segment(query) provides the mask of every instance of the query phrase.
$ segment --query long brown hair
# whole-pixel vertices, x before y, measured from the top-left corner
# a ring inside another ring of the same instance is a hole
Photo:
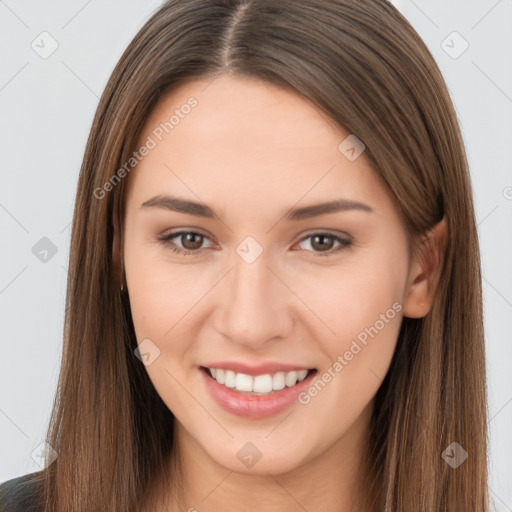
[[[198,77],[213,77],[228,72],[278,84],[304,96],[366,145],[365,155],[388,186],[403,217],[409,238],[416,241],[445,216],[449,234],[439,286],[431,312],[423,319],[404,318],[390,369],[377,392],[367,457],[374,471],[368,490],[368,509],[376,510],[379,503],[386,512],[487,512],[487,405],[479,249],[467,160],[457,118],[442,75],[427,47],[405,18],[385,0],[173,0],[165,2],[139,31],[116,65],[99,103],[88,140],[79,179],[71,240],[62,367],[47,439],[59,456],[41,475],[47,512],[102,510],[120,512],[138,511],[147,489],[173,448],[172,429],[173,416],[158,395],[133,350],[137,347],[127,292],[121,292],[112,256],[114,213],[122,218],[125,180],[109,181],[130,158],[147,117],[162,96],[179,83]],[[441,455],[455,441],[468,453],[468,459],[455,469]]]

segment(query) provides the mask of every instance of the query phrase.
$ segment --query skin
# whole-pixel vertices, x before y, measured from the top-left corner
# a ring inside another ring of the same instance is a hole
[[[122,240],[116,227],[113,256],[117,266],[122,259],[138,343],[149,338],[161,353],[146,369],[155,388],[175,417],[174,431],[184,476],[183,501],[179,506],[172,500],[173,488],[157,492],[171,510],[223,511],[360,511],[369,471],[361,462],[368,442],[368,430],[375,395],[390,365],[403,315],[422,318],[431,309],[440,254],[431,247],[442,247],[447,235],[444,220],[430,232],[432,244],[410,259],[405,230],[393,199],[381,178],[371,167],[364,153],[351,162],[337,147],[349,135],[320,110],[295,93],[254,79],[223,75],[217,79],[188,82],[164,96],[150,116],[140,138],[141,146],[156,126],[194,95],[199,104],[144,157],[129,177]],[[196,367],[208,361],[233,360],[254,363],[271,360],[317,368],[319,375],[327,371],[365,328],[371,326],[396,303],[403,309],[307,404],[296,403],[281,414],[261,419],[242,418],[224,411],[209,395]],[[373,211],[349,210],[292,222],[283,218],[289,209],[342,198],[367,204]],[[141,204],[160,193],[208,204],[218,217],[208,219]],[[264,250],[250,265],[235,250],[250,235]],[[236,454],[248,441],[256,445],[263,456],[251,469],[242,464]],[[157,238],[183,229],[206,235],[196,243],[178,236],[165,245]],[[327,233],[353,242],[343,249],[335,237],[315,242],[314,234]],[[198,251],[193,256],[172,253],[171,245]]]

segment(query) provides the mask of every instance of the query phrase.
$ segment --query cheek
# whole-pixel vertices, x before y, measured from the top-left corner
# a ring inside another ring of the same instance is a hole
[[[298,399],[305,406],[309,417],[313,417],[324,426],[325,439],[335,438],[348,430],[375,396],[388,370],[394,353],[402,319],[402,305],[395,289],[395,282],[384,279],[375,282],[375,276],[366,275],[363,280],[360,276],[352,275],[344,280],[344,286],[330,286],[331,299],[320,303],[324,294],[318,294],[319,311],[328,316],[329,326],[335,332],[317,337],[319,347],[326,356],[315,381]],[[334,416],[339,421],[333,421]]]
[[[332,340],[333,348],[337,348],[345,340],[357,337],[364,329],[373,325],[389,310],[394,319],[396,306],[393,310],[393,304],[402,302],[405,279],[405,262],[399,261],[398,254],[392,262],[383,258],[365,257],[364,256],[345,262],[338,267],[325,268],[315,273],[314,279],[309,278],[307,274],[297,275],[293,282],[300,288],[302,297],[307,297],[307,305],[324,323],[323,335],[319,339],[327,338]]]
[[[161,263],[152,265],[147,263],[139,266],[137,264],[130,266],[127,270],[127,277],[130,300],[130,304],[137,340],[144,338],[154,338],[155,342],[174,349],[179,349],[180,345],[179,339],[176,335],[190,320],[194,315],[194,310],[204,295],[207,284],[203,280],[197,278],[197,273],[180,270],[179,272]]]
[[[154,260],[148,264],[148,257],[137,259],[136,254],[131,252],[131,257],[126,259],[126,276],[128,285],[131,312],[137,341],[150,347],[150,352],[155,355],[145,369],[157,392],[170,410],[181,420],[185,421],[186,417],[181,417],[188,411],[193,410],[196,405],[188,393],[183,392],[184,367],[189,367],[193,362],[193,341],[198,334],[194,331],[202,324],[194,319],[200,307],[200,301],[205,293],[205,283],[199,280],[196,273]]]
[[[347,261],[335,271],[331,269],[315,281],[315,286],[309,286],[308,293],[310,303],[332,332],[316,336],[327,358],[317,377],[317,385],[311,387],[302,398],[302,403],[309,404],[315,414],[327,421],[333,404],[343,404],[346,422],[356,417],[375,395],[387,372],[395,349],[403,314],[403,291],[406,278],[407,261],[405,247],[397,243],[392,250],[359,252],[358,257]],[[344,426],[331,426],[335,430]]]
[[[316,274],[314,281],[302,277],[304,296],[308,297],[308,305],[325,324],[317,328],[316,339],[326,357],[320,376],[326,371],[325,380],[335,384],[329,386],[330,392],[325,393],[319,403],[326,399],[337,403],[350,404],[357,408],[368,402],[377,390],[388,369],[395,349],[402,318],[403,291],[406,278],[407,261],[405,247],[397,243],[392,249],[359,251],[356,258],[348,258],[338,267],[330,267]]]
[[[143,339],[149,338],[159,345],[166,339],[172,337],[174,327],[193,305],[200,299],[203,286],[199,284],[197,279],[193,279],[190,272],[184,271],[176,265],[172,266],[162,256],[162,252],[155,242],[151,241],[139,240],[136,233],[127,233],[124,251],[124,264],[131,311],[137,340],[139,344]]]

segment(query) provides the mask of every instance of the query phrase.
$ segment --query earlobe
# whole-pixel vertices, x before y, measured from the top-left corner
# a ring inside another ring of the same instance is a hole
[[[448,237],[448,232],[446,218],[444,218],[432,228],[425,236],[411,263],[406,294],[404,301],[404,316],[411,318],[421,318],[427,315],[431,309],[439,282],[440,276],[442,271]]]

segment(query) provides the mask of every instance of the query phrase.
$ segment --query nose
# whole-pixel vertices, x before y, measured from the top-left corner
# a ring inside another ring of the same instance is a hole
[[[223,280],[216,313],[216,327],[219,333],[234,343],[254,349],[262,348],[269,342],[289,338],[293,325],[293,293],[285,285],[286,280],[285,276],[280,276],[270,265],[264,253],[255,261],[249,264],[236,254],[232,261],[233,267]]]

